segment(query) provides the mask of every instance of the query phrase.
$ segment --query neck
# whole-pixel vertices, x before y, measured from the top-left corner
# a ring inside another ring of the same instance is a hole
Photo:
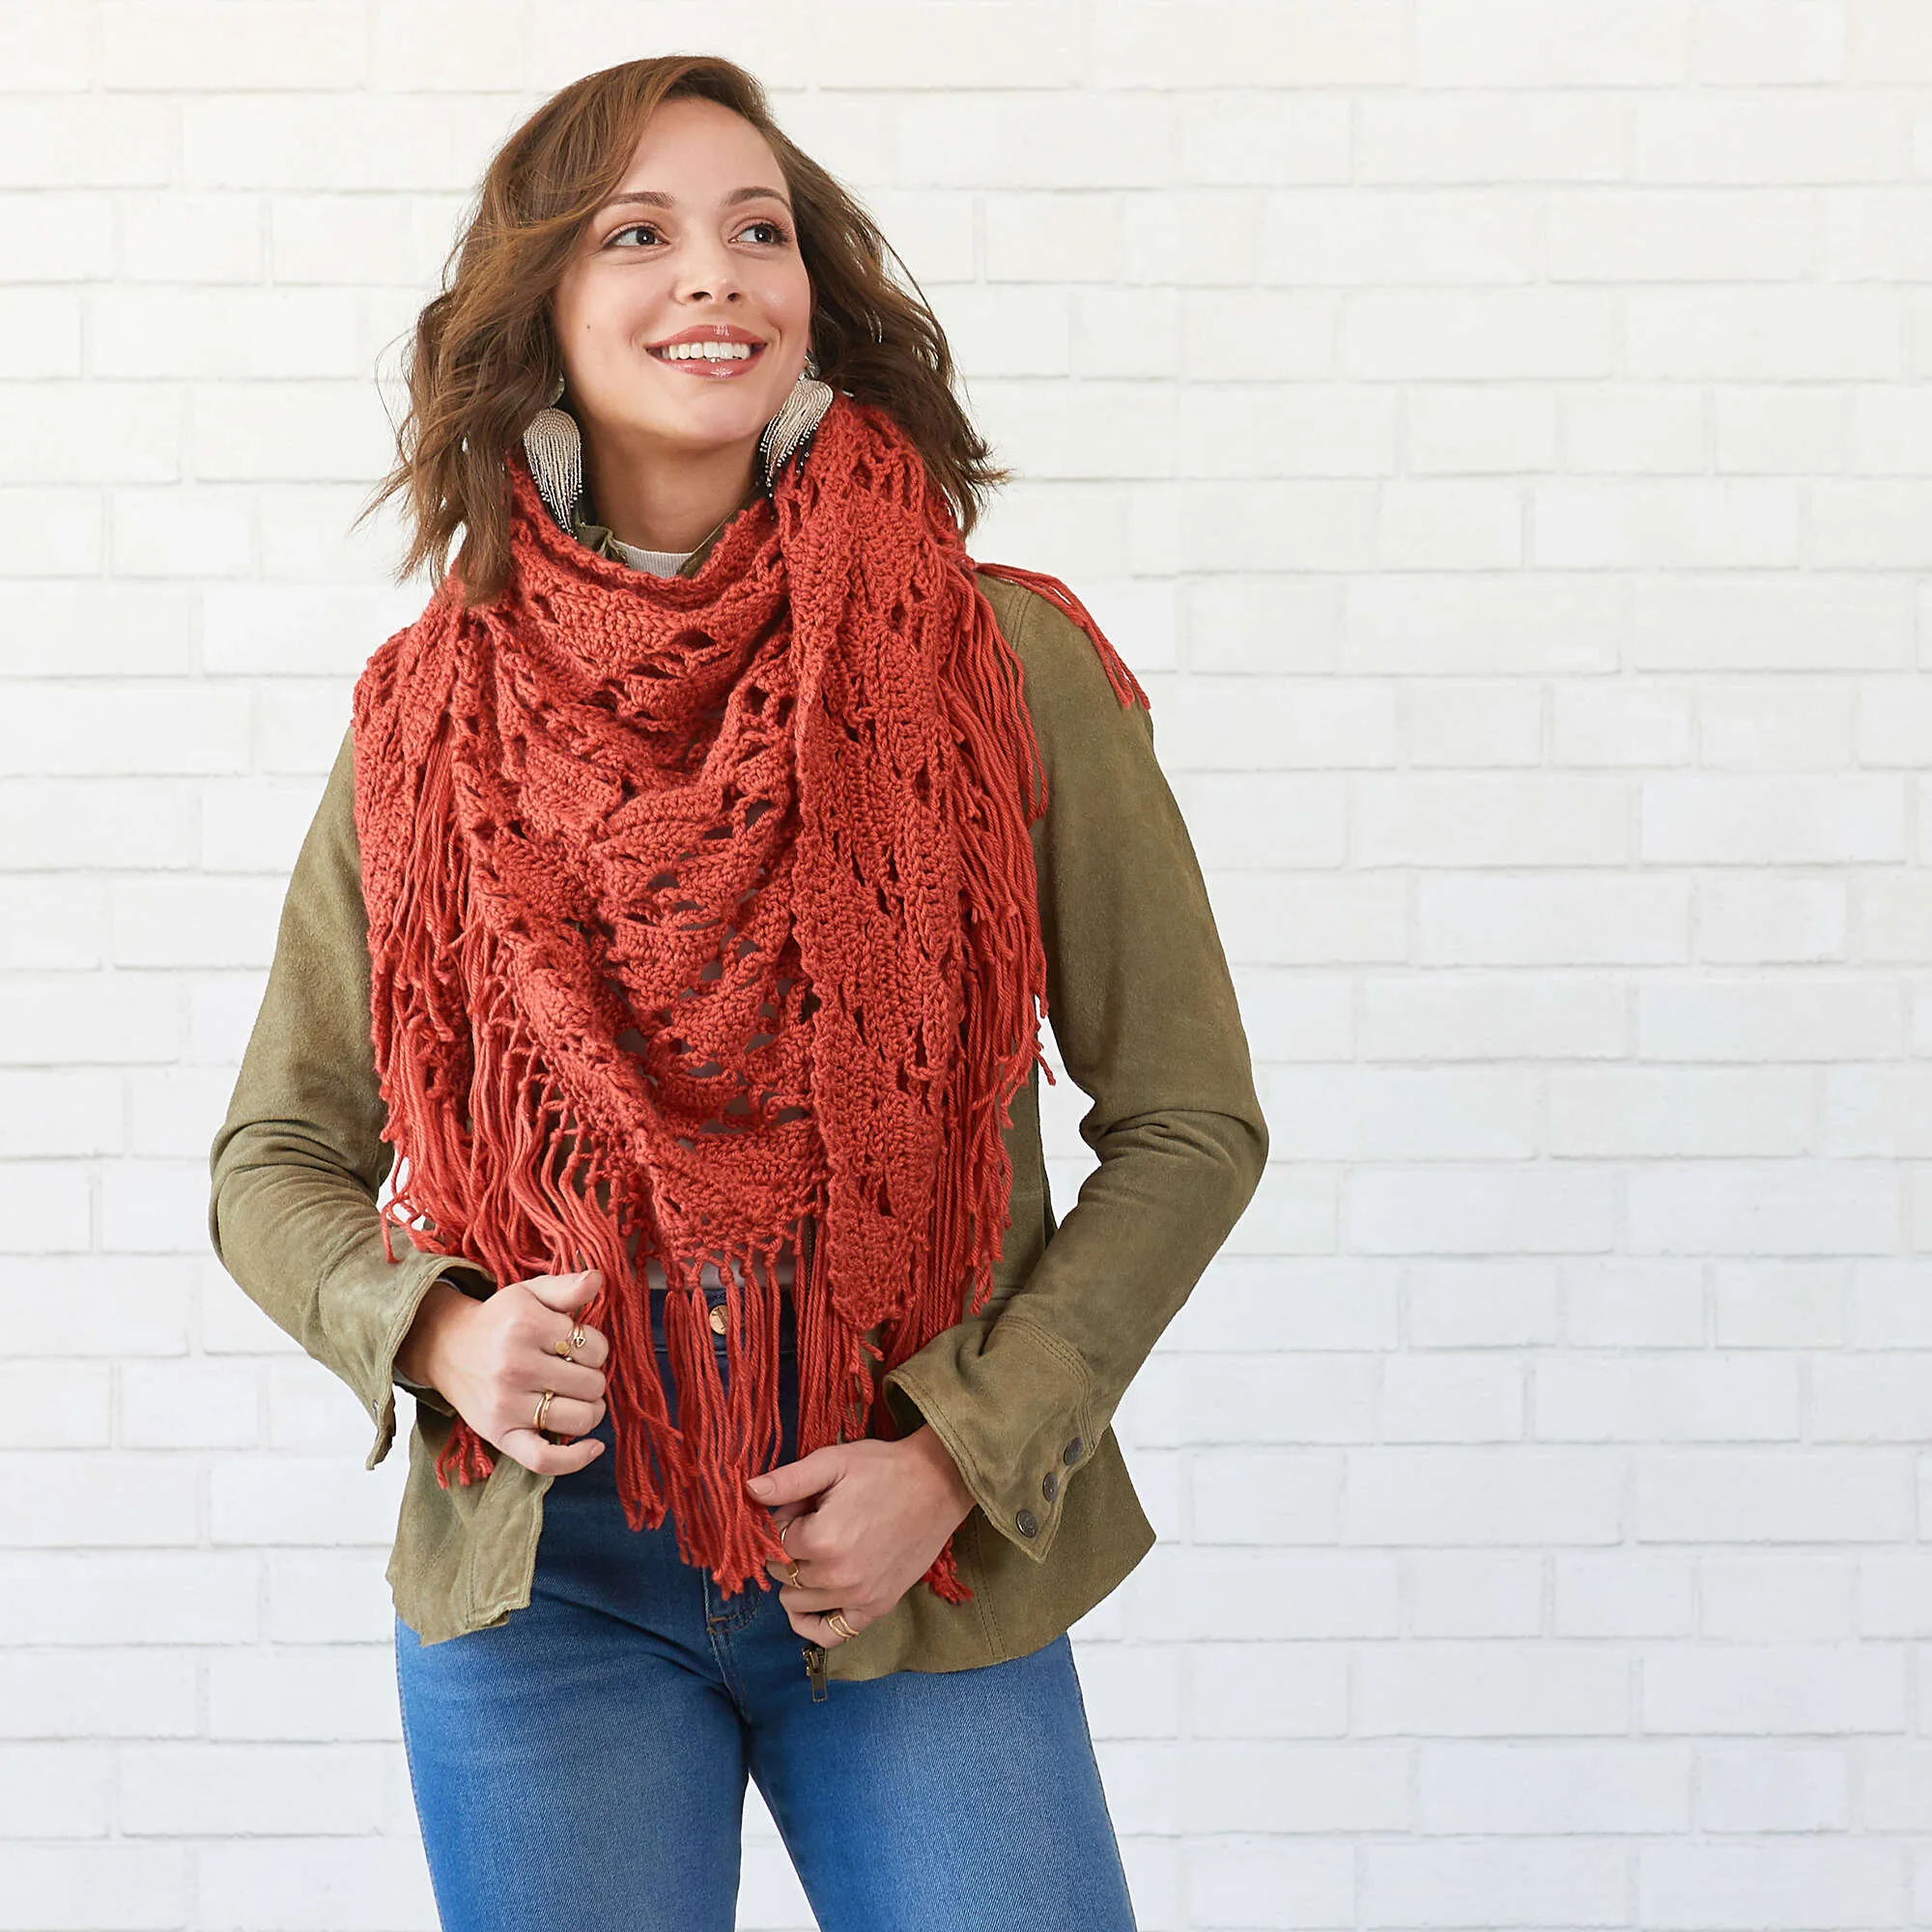
[[[668,455],[660,448],[645,450],[586,424],[582,426],[586,483],[598,521],[622,542],[643,550],[675,553],[691,552],[744,504],[753,486],[756,457],[755,440],[698,452]]]

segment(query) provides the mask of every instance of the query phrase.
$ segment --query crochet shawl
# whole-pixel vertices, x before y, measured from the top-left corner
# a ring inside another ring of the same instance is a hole
[[[606,1332],[616,1486],[633,1530],[674,1517],[680,1553],[732,1595],[785,1553],[744,1479],[772,1465],[779,1448],[777,1254],[808,1235],[793,1288],[800,1386],[798,1451],[898,1430],[876,1378],[984,1302],[1009,1216],[1009,1099],[1037,1061],[1047,992],[1029,825],[1046,809],[1046,782],[1014,658],[973,574],[982,568],[1051,597],[1089,633],[1122,705],[1149,698],[1066,585],[1035,571],[975,563],[915,447],[884,411],[839,392],[803,452],[731,522],[694,576],[660,578],[593,553],[555,526],[518,449],[507,458],[513,570],[500,595],[466,611],[452,571],[420,616],[373,653],[354,691],[355,813],[369,930],[372,1040],[395,1159],[382,1232],[408,1227],[414,1248],[470,1260],[498,1283],[595,1266],[604,1284],[582,1318]],[[492,1448],[460,1417],[435,1464],[442,1487],[488,1477]],[[678,1427],[660,1383],[643,1271],[659,1261]],[[700,1276],[708,1260],[725,1283],[727,1378],[722,1380]],[[923,1579],[951,1603],[966,1599],[950,1538]]]

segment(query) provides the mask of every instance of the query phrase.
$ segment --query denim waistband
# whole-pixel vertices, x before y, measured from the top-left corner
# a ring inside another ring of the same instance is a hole
[[[706,1286],[700,1290],[709,1305],[724,1305],[727,1297],[725,1289]],[[647,1288],[647,1293],[654,1307],[661,1307],[671,1291],[668,1287],[661,1288]],[[793,1301],[792,1290],[790,1284],[780,1284],[780,1294],[781,1305],[788,1307]]]
[[[796,1314],[789,1287],[781,1285],[778,1330],[778,1349],[781,1356],[795,1355],[797,1347]],[[649,1312],[651,1332],[655,1347],[661,1350],[667,1348],[666,1304],[670,1289],[649,1289]],[[725,1305],[725,1293],[723,1288],[702,1290],[708,1307],[718,1307]],[[726,1336],[715,1333],[714,1339],[722,1354],[726,1346]]]

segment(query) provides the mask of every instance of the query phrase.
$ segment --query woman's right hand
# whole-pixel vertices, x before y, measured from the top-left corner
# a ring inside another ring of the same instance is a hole
[[[578,1324],[575,1312],[596,1297],[604,1283],[599,1269],[546,1275],[501,1285],[486,1299],[474,1299],[441,1280],[426,1295],[397,1358],[400,1373],[437,1391],[483,1439],[537,1474],[574,1474],[603,1453],[604,1442],[590,1434],[605,1417],[607,1339],[599,1329],[585,1326],[583,1344],[571,1360],[557,1354]],[[554,1444],[533,1427],[537,1404],[545,1389],[556,1392],[546,1412],[545,1430],[580,1439]]]

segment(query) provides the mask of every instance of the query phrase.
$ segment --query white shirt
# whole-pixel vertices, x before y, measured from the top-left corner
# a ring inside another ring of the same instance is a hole
[[[612,547],[627,563],[637,568],[666,577],[678,575],[682,566],[695,552],[696,548],[681,554],[648,550],[629,545],[611,535],[610,540]]]

